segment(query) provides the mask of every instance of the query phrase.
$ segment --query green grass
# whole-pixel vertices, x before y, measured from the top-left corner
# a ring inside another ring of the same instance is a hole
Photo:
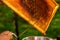
[[[14,12],[9,8],[5,5],[1,4],[0,7],[0,33],[6,30],[8,30],[15,33],[15,29],[14,20]],[[18,19],[19,32],[20,35],[19,36],[20,40],[25,37],[30,36],[45,36],[42,34],[38,31],[31,26],[33,25],[31,25],[25,21],[25,20],[18,16],[16,17],[18,17],[17,21]],[[50,25],[46,34],[46,36],[54,38],[59,35],[60,35],[60,8],[59,8],[56,13]],[[58,2],[59,3],[60,5],[60,2]],[[25,33],[23,33],[24,31]],[[25,32],[25,31],[26,31],[27,32]]]

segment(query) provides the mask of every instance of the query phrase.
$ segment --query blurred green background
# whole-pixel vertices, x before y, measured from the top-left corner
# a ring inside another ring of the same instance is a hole
[[[7,30],[12,32],[15,33],[16,33],[15,30],[14,17],[14,12],[9,8],[5,5],[4,4],[0,4],[0,33]],[[20,40],[25,37],[30,36],[45,36],[38,31],[31,26],[33,25],[31,25],[25,21],[25,20],[18,16],[16,17],[18,17],[17,21],[18,19],[18,23],[19,29],[18,27],[19,31],[19,35],[20,33],[19,38]],[[46,36],[53,38],[58,37],[56,36],[60,35],[60,6],[56,13],[50,25],[46,34]],[[58,0],[56,0],[59,5],[60,5],[60,1]],[[13,40],[15,40],[14,38]]]

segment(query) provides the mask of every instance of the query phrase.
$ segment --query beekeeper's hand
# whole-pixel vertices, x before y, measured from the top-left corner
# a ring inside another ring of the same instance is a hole
[[[0,34],[0,40],[12,40],[13,37],[11,32],[7,31],[3,32]]]

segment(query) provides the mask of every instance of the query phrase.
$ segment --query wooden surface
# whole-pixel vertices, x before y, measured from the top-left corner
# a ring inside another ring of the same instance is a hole
[[[58,7],[58,4],[53,0],[27,0],[29,1],[25,0],[2,0],[6,5],[16,12],[19,16],[23,18],[31,24],[32,24],[34,28],[35,28],[41,32],[45,34],[45,32],[46,32],[49,25]]]

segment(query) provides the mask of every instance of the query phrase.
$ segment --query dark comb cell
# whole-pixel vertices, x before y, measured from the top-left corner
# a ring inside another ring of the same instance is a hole
[[[45,20],[47,20],[48,14],[48,7],[47,3],[43,0],[20,0],[20,3],[24,9],[28,11],[30,15],[31,16],[38,20],[41,18]]]

